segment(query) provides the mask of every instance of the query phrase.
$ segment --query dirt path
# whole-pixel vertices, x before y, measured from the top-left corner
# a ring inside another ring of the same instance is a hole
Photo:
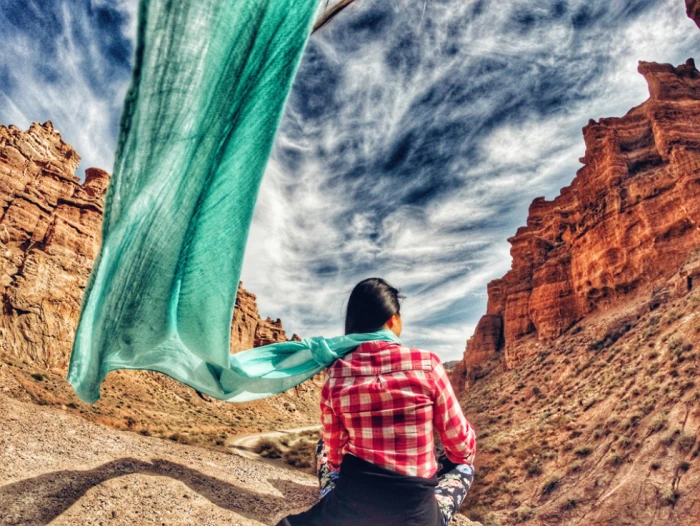
[[[256,453],[254,449],[256,444],[263,438],[271,438],[282,437],[287,434],[300,433],[309,430],[320,430],[322,426],[316,425],[289,429],[285,429],[277,431],[237,436],[232,437],[226,442],[226,446],[233,452],[245,458],[264,461],[277,465],[272,459],[267,459]]]

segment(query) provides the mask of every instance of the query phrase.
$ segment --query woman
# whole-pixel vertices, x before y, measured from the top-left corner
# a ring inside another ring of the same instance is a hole
[[[390,330],[396,336],[395,341],[372,341],[364,343],[332,364],[326,371],[326,378],[321,394],[322,436],[317,453],[317,465],[322,499],[306,512],[283,519],[277,526],[363,526],[386,525],[409,526],[444,526],[453,518],[472,482],[475,451],[475,433],[463,414],[443,367],[435,355],[426,351],[402,346],[398,341],[402,328],[399,291],[380,278],[369,278],[356,285],[349,298],[345,326],[345,334]],[[438,434],[444,447],[444,455],[435,456],[434,431]]]

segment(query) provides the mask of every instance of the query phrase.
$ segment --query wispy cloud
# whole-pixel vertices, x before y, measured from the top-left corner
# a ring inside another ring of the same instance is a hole
[[[97,0],[85,1],[59,0],[50,3],[29,0],[10,6],[5,1],[0,12],[0,25],[3,29],[3,47],[0,65],[0,114],[3,124],[14,124],[25,129],[34,121],[51,120],[67,142],[71,143],[81,156],[80,178],[84,169],[91,166],[112,170],[119,116],[131,73],[132,52],[135,33],[135,3],[130,0]]]
[[[427,2],[424,14],[421,3],[395,0],[386,2],[359,2],[311,42],[305,56],[262,190],[244,266],[245,285],[258,293],[261,311],[281,316],[288,328],[303,334],[336,333],[342,329],[343,305],[355,281],[371,275],[381,275],[407,292],[404,307],[406,342],[436,350],[445,360],[459,357],[486,305],[486,284],[511,267],[507,240],[525,220],[530,202],[537,196],[555,197],[573,178],[585,149],[580,129],[592,118],[621,115],[647,97],[646,85],[636,69],[638,59],[681,63],[699,46],[700,34],[684,13],[682,2],[672,0],[624,2],[593,1],[496,3],[475,1]]]
[[[262,314],[283,319],[285,327],[304,336],[341,333],[344,304],[355,282],[372,275],[383,276],[408,294],[403,306],[406,343],[437,351],[445,360],[459,357],[486,305],[486,282],[504,274],[511,265],[507,240],[525,220],[530,202],[537,196],[555,197],[573,178],[584,150],[581,129],[590,118],[622,115],[647,97],[646,85],[636,70],[638,59],[680,63],[700,47],[700,32],[685,15],[682,0],[520,0],[505,3],[480,0],[365,0],[353,4],[309,41],[263,181],[244,262],[243,285],[257,295]],[[31,0],[0,10],[4,46],[0,68],[0,122],[27,127],[31,121],[51,120],[83,157],[81,167],[98,166],[111,170],[122,101],[129,83],[135,31],[136,0],[59,0],[49,3]]]

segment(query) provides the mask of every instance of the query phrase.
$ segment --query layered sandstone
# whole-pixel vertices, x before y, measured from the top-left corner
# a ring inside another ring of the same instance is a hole
[[[694,20],[700,28],[700,0],[685,0],[686,4],[687,12],[688,16]]]
[[[288,340],[280,319],[273,320],[269,317],[262,319],[258,311],[255,295],[245,290],[239,282],[232,325],[231,342],[231,352],[235,352],[269,344]],[[300,341],[299,335],[294,334],[290,340]]]
[[[464,359],[458,370],[458,377],[475,377],[488,361],[503,361],[511,368],[536,350],[538,344],[556,339],[585,316],[622,298],[649,291],[657,282],[677,272],[692,251],[700,247],[700,74],[691,59],[681,66],[641,62],[638,69],[649,85],[650,99],[619,118],[604,118],[597,122],[591,120],[583,130],[586,152],[575,178],[552,202],[538,197],[530,207],[527,222],[511,239],[512,268],[504,277],[489,283],[487,313],[480,321],[467,346]],[[692,286],[694,276],[688,276],[688,287]]]
[[[0,348],[31,363],[62,371],[66,371],[79,314],[83,292],[100,245],[103,208],[109,176],[104,170],[88,168],[84,183],[74,174],[81,158],[48,121],[43,124],[33,123],[25,133],[14,126],[0,126],[0,306]],[[260,319],[254,295],[239,287],[232,327],[231,348],[233,352],[287,339],[280,320]]]

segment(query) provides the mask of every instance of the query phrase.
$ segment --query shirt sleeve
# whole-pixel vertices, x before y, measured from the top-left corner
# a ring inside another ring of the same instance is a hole
[[[466,464],[473,465],[476,452],[476,434],[470,423],[466,420],[445,370],[438,358],[433,355],[433,378],[435,383],[434,414],[433,422],[443,444],[446,456],[456,464]]]
[[[330,393],[329,380],[327,377],[321,392],[321,400],[322,436],[324,443],[324,451],[327,457],[327,465],[330,470],[336,472],[340,470],[344,447],[348,439],[348,434],[339,416],[335,414],[330,403]]]

